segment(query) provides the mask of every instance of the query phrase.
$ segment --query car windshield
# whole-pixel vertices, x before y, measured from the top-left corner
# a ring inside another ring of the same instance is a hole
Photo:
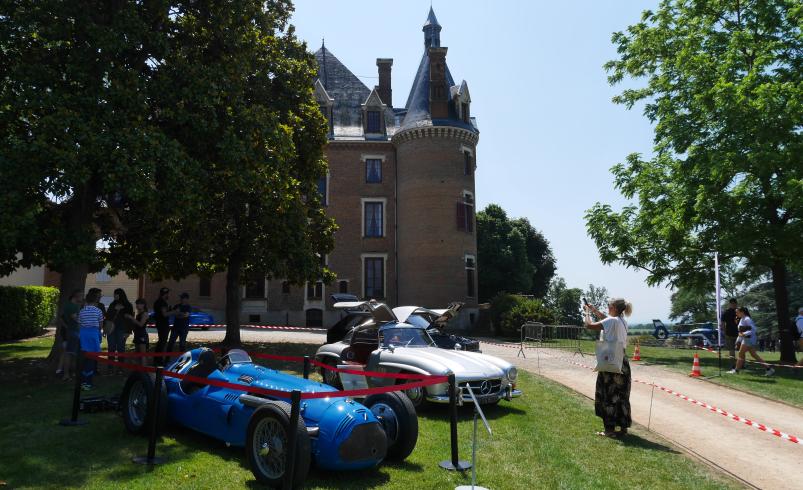
[[[426,331],[418,328],[402,327],[398,328],[389,328],[382,331],[383,336],[382,343],[383,347],[387,347],[391,346],[398,347],[427,347],[433,344],[433,341]]]
[[[430,326],[430,322],[422,316],[417,314],[413,314],[408,317],[405,322],[418,327],[427,328]]]

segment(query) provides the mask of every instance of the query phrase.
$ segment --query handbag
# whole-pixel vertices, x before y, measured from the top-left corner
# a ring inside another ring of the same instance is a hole
[[[624,350],[620,342],[602,341],[597,340],[595,344],[596,364],[595,371],[600,372],[606,372],[622,374],[622,368],[624,356]]]

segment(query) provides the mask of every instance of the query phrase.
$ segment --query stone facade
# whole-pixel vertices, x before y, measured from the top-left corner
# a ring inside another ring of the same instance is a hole
[[[314,93],[323,114],[330,120],[329,139],[325,152],[330,167],[326,180],[320,187],[325,193],[326,211],[338,224],[334,249],[326,259],[337,279],[330,285],[289,286],[280,279],[265,279],[264,290],[250,288],[263,296],[249,299],[245,286],[241,321],[252,323],[329,326],[342,315],[332,308],[331,293],[348,292],[363,298],[374,297],[392,306],[413,305],[441,308],[454,300],[466,303],[455,325],[467,327],[477,318],[476,234],[474,220],[476,150],[479,134],[475,120],[470,117],[470,98],[466,81],[456,85],[446,63],[447,47],[440,47],[440,26],[431,8],[424,28],[424,52],[405,106],[393,107],[390,57],[377,59],[379,85],[370,90],[323,45],[315,54],[319,67]],[[225,304],[225,277],[221,273],[203,281],[195,276],[179,282],[145,283],[145,295],[152,301],[162,285],[190,294],[192,304],[210,312],[222,321]]]

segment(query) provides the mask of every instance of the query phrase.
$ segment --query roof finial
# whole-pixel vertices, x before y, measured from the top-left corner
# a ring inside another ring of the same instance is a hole
[[[326,38],[322,37],[322,48],[325,48],[325,39]]]
[[[441,27],[435,15],[432,7],[430,7],[429,13],[426,21],[422,29],[425,34],[425,47],[440,47],[440,35]]]

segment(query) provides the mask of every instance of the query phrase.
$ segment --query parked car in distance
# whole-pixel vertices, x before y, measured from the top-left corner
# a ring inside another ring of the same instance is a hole
[[[259,482],[278,487],[282,485],[288,456],[286,452],[289,435],[295,431],[296,441],[293,488],[302,487],[311,463],[328,470],[359,470],[373,467],[385,460],[404,460],[414,449],[418,435],[418,419],[410,400],[401,393],[385,393],[368,396],[362,403],[343,397],[303,399],[298,425],[291,428],[289,398],[273,398],[261,394],[199,383],[166,376],[158,387],[153,375],[135,371],[129,377],[122,392],[121,403],[124,425],[130,433],[148,434],[152,421],[148,406],[156,390],[160,390],[162,402],[155,423],[162,428],[168,421],[202,433],[231,445],[245,448],[245,456],[252,472]],[[214,351],[203,347],[184,353],[165,369],[170,372],[246,386],[273,390],[311,392],[337,392],[331,386],[287,374],[255,364],[244,350],[232,349],[218,360]]]
[[[210,326],[215,324],[214,317],[210,314],[196,308],[193,308],[190,314],[190,329],[198,329],[206,331],[210,329]],[[154,317],[154,312],[150,311],[149,314],[148,325],[152,327],[155,322]],[[169,318],[169,325],[173,326],[175,317],[172,314]]]
[[[412,306],[397,307],[392,310],[398,321],[425,328],[435,343],[439,348],[481,352],[478,340],[451,333],[446,333],[445,328],[449,321],[456,316],[464,303],[456,302],[451,304],[445,309],[430,309],[422,307]]]
[[[516,389],[517,371],[513,364],[498,358],[480,353],[438,348],[425,327],[400,322],[391,309],[384,304],[373,301],[336,303],[334,308],[349,309],[364,308],[371,313],[372,318],[354,327],[339,341],[321,346],[315,356],[317,360],[335,366],[345,364],[376,372],[436,375],[446,375],[454,373],[458,387],[469,385],[480,403],[497,403],[503,399],[509,400],[522,394]],[[448,383],[433,385],[404,391],[416,407],[428,402],[448,403]],[[338,373],[322,368],[321,373],[326,383],[336,387],[343,386]],[[365,382],[368,387],[386,386],[396,381],[390,378],[365,377]],[[471,398],[467,391],[462,394],[464,401],[470,402]]]

